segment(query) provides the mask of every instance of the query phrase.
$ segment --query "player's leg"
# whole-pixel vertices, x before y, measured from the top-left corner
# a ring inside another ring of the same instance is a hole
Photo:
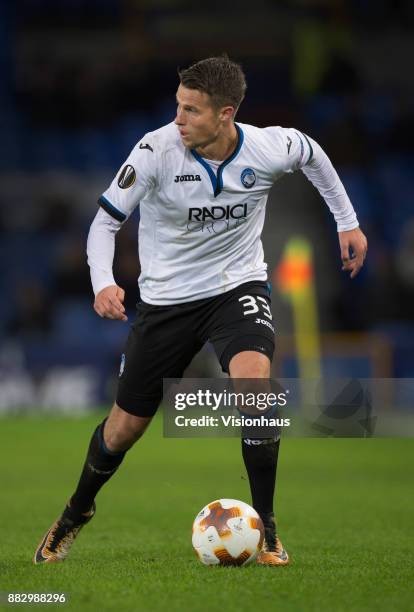
[[[214,346],[224,372],[228,372],[233,379],[238,379],[237,387],[240,387],[242,379],[269,379],[271,363],[274,351],[274,332],[269,289],[266,282],[251,282],[242,285],[231,291],[217,298],[220,302],[212,312],[211,321],[212,330],[209,336]],[[288,563],[288,558],[277,537],[273,506],[278,456],[280,442],[278,435],[266,438],[254,437],[242,438],[242,453],[249,479],[253,505],[264,522],[266,535],[266,549],[273,551],[264,561],[266,564],[279,565]],[[263,561],[263,554],[258,556],[259,562]],[[250,383],[246,382],[246,391]]]
[[[115,402],[111,410],[109,415],[105,421],[105,425],[102,430],[103,434],[103,442],[108,452],[117,453],[128,450],[144,433],[152,419],[152,416],[140,416],[128,413]]]
[[[284,565],[288,563],[288,556],[278,537],[273,505],[276,480],[276,475],[280,441],[279,437],[271,438],[242,438],[242,454],[249,480],[253,506],[262,519],[265,529],[265,550],[258,555],[258,563],[269,565]],[[252,351],[243,351],[233,356],[229,363],[229,372],[231,377],[235,379],[270,379],[270,358],[263,354]]]
[[[89,444],[86,458],[76,490],[71,497],[62,514],[55,522],[44,536],[37,549],[33,560],[35,564],[60,561],[66,557],[73,542],[84,525],[92,519],[95,513],[95,497],[104,484],[113,476],[122,462],[126,453],[143,434],[153,417],[143,417],[132,415],[122,409],[115,403],[108,417],[103,420],[94,431]]]
[[[151,421],[152,416],[144,417],[130,414],[114,403],[111,412],[95,430],[91,439],[82,473],[77,487],[69,503],[70,511],[76,518],[90,509],[99,490],[112,476],[116,471],[125,457],[126,453],[143,434]]]
[[[260,353],[256,351],[245,350],[235,354],[229,361],[229,373],[232,378],[241,379],[254,379],[256,378],[269,379],[270,375],[271,363],[269,357],[265,354]]]
[[[161,401],[163,392],[163,378],[179,378],[191,359],[201,347],[200,341],[189,333],[190,328],[184,311],[139,304],[138,309],[138,318],[131,328],[121,366],[117,397],[116,401],[109,415],[95,430],[91,438],[82,472],[76,489],[62,515],[51,527],[37,548],[34,559],[35,563],[52,562],[62,560],[66,557],[70,547],[80,530],[95,514],[95,496],[101,488],[114,474],[122,462],[126,453],[141,436],[149,424]]]

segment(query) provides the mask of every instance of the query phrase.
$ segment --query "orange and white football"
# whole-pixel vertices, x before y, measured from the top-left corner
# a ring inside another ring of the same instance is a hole
[[[254,559],[263,546],[264,532],[263,524],[258,514],[251,506],[244,502],[233,499],[220,499],[209,503],[198,513],[193,523],[192,542],[194,549],[201,562],[206,565],[228,565],[235,566],[246,565]]]

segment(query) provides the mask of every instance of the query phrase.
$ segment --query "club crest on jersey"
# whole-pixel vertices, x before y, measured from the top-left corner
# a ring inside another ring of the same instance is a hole
[[[131,187],[135,183],[136,177],[135,169],[130,165],[126,165],[122,170],[119,176],[118,181],[118,185],[121,189],[125,189]]]
[[[246,168],[242,171],[240,179],[242,183],[245,188],[249,189],[253,187],[256,181],[256,175],[253,169],[251,168]]]

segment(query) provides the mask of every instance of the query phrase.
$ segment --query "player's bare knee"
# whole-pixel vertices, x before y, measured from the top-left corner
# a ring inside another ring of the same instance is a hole
[[[270,378],[270,360],[266,355],[253,351],[243,351],[236,354],[231,360],[229,366],[230,374],[232,378],[248,378],[252,379],[257,378]]]

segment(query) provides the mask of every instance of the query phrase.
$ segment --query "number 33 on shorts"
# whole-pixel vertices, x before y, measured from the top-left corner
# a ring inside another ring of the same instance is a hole
[[[272,314],[269,305],[267,301],[264,297],[260,296],[244,295],[237,300],[242,304],[243,308],[243,315],[246,316],[258,313],[262,314],[270,320],[272,320]]]

